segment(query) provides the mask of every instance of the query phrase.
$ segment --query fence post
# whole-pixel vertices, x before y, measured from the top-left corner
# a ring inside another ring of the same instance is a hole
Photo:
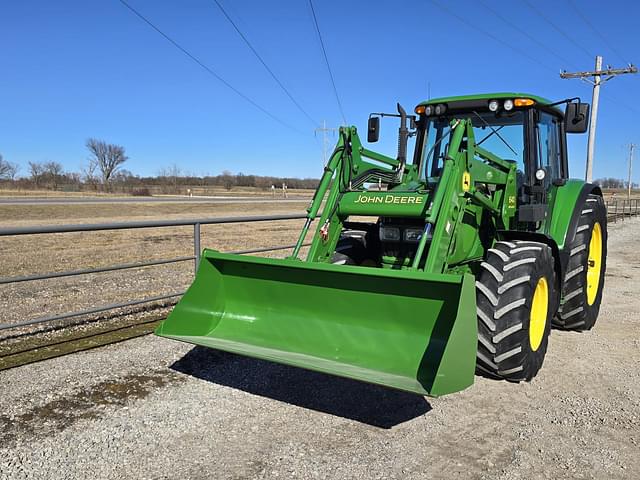
[[[198,266],[200,262],[201,249],[200,248],[200,223],[195,222],[194,225],[194,276],[197,272]]]

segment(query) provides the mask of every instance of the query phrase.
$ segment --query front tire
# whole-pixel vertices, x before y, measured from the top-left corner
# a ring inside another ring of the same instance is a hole
[[[553,321],[554,326],[565,330],[588,331],[594,326],[599,312],[602,296],[606,266],[607,244],[607,218],[606,209],[602,197],[595,195],[589,195],[584,203],[575,207],[580,209],[580,218],[574,240],[567,248],[570,256],[562,286],[562,300],[558,313]]]
[[[517,382],[531,380],[541,368],[547,348],[551,321],[556,303],[554,261],[552,251],[546,244],[527,241],[499,241],[487,253],[486,261],[481,263],[481,269],[476,282],[478,325],[477,373],[494,378]]]

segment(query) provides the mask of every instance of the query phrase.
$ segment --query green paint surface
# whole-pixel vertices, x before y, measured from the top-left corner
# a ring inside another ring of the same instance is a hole
[[[584,180],[570,179],[562,186],[553,187],[550,193],[550,203],[549,207],[551,214],[551,218],[545,223],[544,232],[555,240],[560,250],[564,249],[570,224],[578,198],[585,184]]]
[[[439,395],[460,390],[470,385],[474,376],[476,330],[474,281],[470,276],[398,271],[238,256],[206,250],[196,280],[168,318],[155,332],[160,335],[187,342],[379,384],[423,394]]]

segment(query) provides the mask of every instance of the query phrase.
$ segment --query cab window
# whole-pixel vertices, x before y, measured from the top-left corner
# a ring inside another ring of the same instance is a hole
[[[563,178],[561,159],[560,136],[560,127],[558,118],[541,110],[538,114],[538,120],[536,123],[536,145],[537,169],[542,168],[546,171],[545,183],[547,184],[556,179]]]
[[[522,111],[508,113],[504,112],[498,114],[491,112],[478,112],[458,113],[449,117],[441,117],[429,120],[425,130],[425,136],[422,146],[422,167],[427,178],[438,177],[442,169],[451,133],[450,123],[453,118],[471,120],[476,144],[503,159],[513,161],[517,166],[517,171],[519,178],[525,176],[525,138],[523,125],[526,117]]]

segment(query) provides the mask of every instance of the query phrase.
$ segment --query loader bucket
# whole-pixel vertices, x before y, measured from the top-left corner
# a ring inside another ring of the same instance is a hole
[[[472,384],[474,375],[477,335],[474,279],[471,275],[449,275],[353,266],[312,263],[289,259],[281,260],[234,255],[205,250],[194,282],[169,316],[157,329],[156,334],[181,341],[428,395],[436,396],[461,390]]]

